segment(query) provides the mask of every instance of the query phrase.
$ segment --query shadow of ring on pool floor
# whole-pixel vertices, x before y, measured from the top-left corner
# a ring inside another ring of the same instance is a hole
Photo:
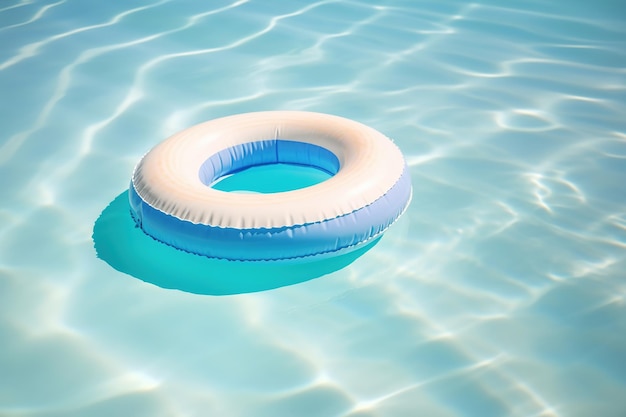
[[[374,246],[379,239],[361,248],[349,253],[319,260],[297,262],[243,262],[214,259],[188,253],[168,246],[151,238],[136,226],[130,214],[127,190],[116,197],[103,211],[95,222],[93,230],[93,239],[97,256],[119,271],[160,287],[207,295],[228,295],[254,292],[272,289],[307,281],[339,270],[350,264]]]

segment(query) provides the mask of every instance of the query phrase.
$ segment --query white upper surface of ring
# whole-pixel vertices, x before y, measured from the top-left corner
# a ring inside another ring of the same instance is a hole
[[[400,150],[386,137],[379,132],[358,122],[332,115],[295,111],[273,111],[242,114],[213,120],[191,127],[168,138],[147,153],[137,166],[133,175],[133,183],[140,197],[154,208],[192,223],[235,228],[265,228],[297,225],[318,222],[348,214],[370,204],[391,189],[401,176],[405,163]],[[199,177],[200,166],[212,155],[233,145],[270,139],[279,139],[305,142],[324,147],[334,153],[340,161],[340,169],[332,178],[313,186],[292,191],[269,194],[251,194],[231,193],[215,190],[202,183]]]

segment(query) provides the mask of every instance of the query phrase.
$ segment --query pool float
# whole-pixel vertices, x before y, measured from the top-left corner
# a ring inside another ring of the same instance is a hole
[[[142,158],[135,168],[129,189],[131,213],[137,226],[154,239],[179,249],[208,257],[244,261],[286,260],[335,255],[361,247],[379,237],[407,209],[412,192],[409,172],[401,152],[391,140],[372,128],[352,120],[332,115],[298,111],[271,111],[241,114],[212,120],[181,131],[157,145]],[[211,187],[219,178],[251,167],[279,163],[302,165],[323,170],[333,176],[315,185],[291,191],[266,194],[250,194],[220,191]]]

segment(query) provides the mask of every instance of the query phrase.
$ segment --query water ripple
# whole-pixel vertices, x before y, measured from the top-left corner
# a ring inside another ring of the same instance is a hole
[[[42,17],[48,10],[66,2],[66,0],[61,0],[61,1],[43,6],[28,20],[21,23],[17,23],[9,26],[0,27],[0,32],[4,30],[10,29],[22,26],[27,25],[36,21]],[[11,7],[7,7],[9,8],[0,9],[0,12],[13,8]],[[24,2],[19,5],[20,6],[24,5],[29,3],[28,2]],[[0,65],[0,70],[5,68],[1,65]],[[13,7],[19,7],[17,5]]]
[[[390,4],[353,0],[296,1],[277,4],[252,0],[224,0],[211,5],[181,0],[146,1],[124,6],[109,4],[82,10],[79,1],[7,2],[0,7],[5,48],[0,69],[3,132],[0,136],[0,278],[0,392],[5,393],[0,414],[29,416],[112,415],[402,416],[420,414],[436,416],[621,416],[626,375],[624,364],[626,235],[626,128],[624,27],[607,2],[552,4],[523,0],[509,2],[401,1]],[[255,294],[213,297],[166,289],[119,273],[95,257],[91,237],[93,223],[111,198],[127,188],[133,165],[146,150],[168,135],[197,122],[222,115],[265,109],[305,109],[339,114],[369,124],[393,138],[406,155],[414,186],[414,203],[376,247],[344,269],[305,282]]]

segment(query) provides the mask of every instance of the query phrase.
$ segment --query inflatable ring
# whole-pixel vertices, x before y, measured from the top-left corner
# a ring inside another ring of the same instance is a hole
[[[184,130],[160,143],[146,154],[135,168],[129,190],[131,213],[137,225],[148,235],[159,241],[185,251],[209,257],[243,261],[282,260],[335,254],[355,249],[380,236],[406,209],[411,198],[410,176],[400,150],[386,137],[372,128],[351,120],[326,114],[294,111],[272,111],[243,114],[212,120]],[[249,194],[220,191],[210,187],[216,180],[226,175],[254,166],[277,163],[287,163],[313,167],[329,172],[333,176],[318,184],[292,191],[267,194]]]

